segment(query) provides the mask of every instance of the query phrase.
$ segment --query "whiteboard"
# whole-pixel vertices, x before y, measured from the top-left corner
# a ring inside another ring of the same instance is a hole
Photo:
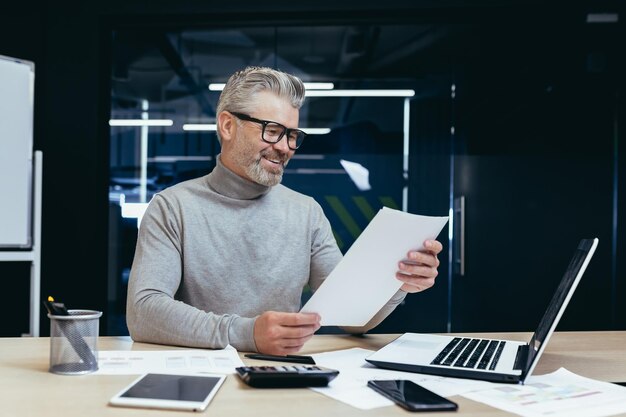
[[[34,63],[7,57],[0,55],[0,248],[30,248],[32,244],[32,200],[33,178],[33,124],[34,102]]]

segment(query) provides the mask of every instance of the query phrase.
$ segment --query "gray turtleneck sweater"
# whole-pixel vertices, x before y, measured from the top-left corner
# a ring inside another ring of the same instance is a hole
[[[206,176],[178,184],[155,195],[142,220],[128,288],[127,322],[131,337],[136,341],[206,348],[222,348],[229,344],[242,351],[256,351],[253,333],[255,318],[265,311],[297,312],[300,308],[302,290],[308,284],[314,292],[340,260],[341,254],[332,235],[331,228],[321,208],[313,199],[280,185],[268,187],[243,179],[223,166],[218,158],[216,169]],[[379,324],[404,298],[405,292],[399,291],[379,313],[363,328],[348,330],[362,332]]]

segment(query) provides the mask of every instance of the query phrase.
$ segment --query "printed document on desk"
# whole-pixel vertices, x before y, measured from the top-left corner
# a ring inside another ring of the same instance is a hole
[[[195,349],[191,350],[184,349],[176,350],[124,351],[99,351],[99,368],[96,374],[106,374],[127,375],[149,373],[194,373],[198,372],[221,373],[234,373],[236,367],[244,366],[236,350],[230,345],[224,349],[212,350]]]
[[[500,409],[526,417],[602,417],[626,413],[626,388],[613,384],[583,377],[562,368],[554,372],[544,375],[531,375],[526,381],[524,385],[500,384],[492,384],[491,388],[460,394],[465,397]]]
[[[339,370],[340,374],[326,387],[320,388],[311,388],[312,390],[357,408],[366,410],[393,405],[391,401],[367,386],[367,381],[374,379],[405,379],[413,381],[442,396],[447,397],[466,393],[475,390],[490,387],[491,383],[482,381],[439,377],[420,374],[386,370],[375,367],[366,362],[365,358],[371,355],[374,351],[358,348],[314,354],[313,356],[317,364],[324,367]]]
[[[395,278],[399,261],[405,258],[409,250],[423,248],[424,241],[436,238],[448,221],[448,217],[433,217],[416,215],[384,207],[379,211],[332,272],[304,306],[301,312],[315,312],[321,315],[321,325],[354,326],[363,326],[377,313],[402,286],[402,282]]]

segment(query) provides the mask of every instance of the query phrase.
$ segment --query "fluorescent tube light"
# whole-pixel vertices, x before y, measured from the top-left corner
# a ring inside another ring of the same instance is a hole
[[[312,135],[320,135],[327,134],[331,132],[331,128],[300,128],[306,133]]]
[[[216,124],[184,124],[183,126],[183,130],[188,131],[215,131],[218,129],[217,128]]]
[[[213,156],[156,156],[154,157],[148,158],[148,162],[161,163],[174,163],[180,161],[209,161],[213,160]]]
[[[304,85],[307,90],[311,89],[312,90],[333,90],[334,88],[334,84],[329,82],[304,82]]]
[[[108,121],[110,126],[131,126],[135,127],[146,126],[173,126],[173,120],[167,119],[112,119]]]
[[[217,129],[216,124],[183,124],[183,130],[188,131],[216,131]],[[302,128],[307,134],[316,135],[321,135],[330,133],[331,129],[329,128]]]
[[[306,90],[306,97],[412,97],[415,95],[415,91],[410,89],[380,89],[378,90],[326,90],[328,91],[320,90]]]
[[[334,84],[329,82],[304,82],[304,85],[307,90],[311,89],[314,90],[330,90],[334,89]],[[222,91],[226,83],[209,83],[208,87],[210,91]]]

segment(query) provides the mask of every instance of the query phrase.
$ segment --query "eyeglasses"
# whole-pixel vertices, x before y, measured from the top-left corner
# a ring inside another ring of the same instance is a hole
[[[262,125],[262,133],[261,137],[264,142],[269,143],[278,143],[282,138],[286,136],[289,149],[294,150],[298,149],[300,147],[307,135],[303,130],[287,128],[283,125],[276,122],[258,119],[257,119],[246,114],[235,112],[229,112],[240,120],[254,122]]]

